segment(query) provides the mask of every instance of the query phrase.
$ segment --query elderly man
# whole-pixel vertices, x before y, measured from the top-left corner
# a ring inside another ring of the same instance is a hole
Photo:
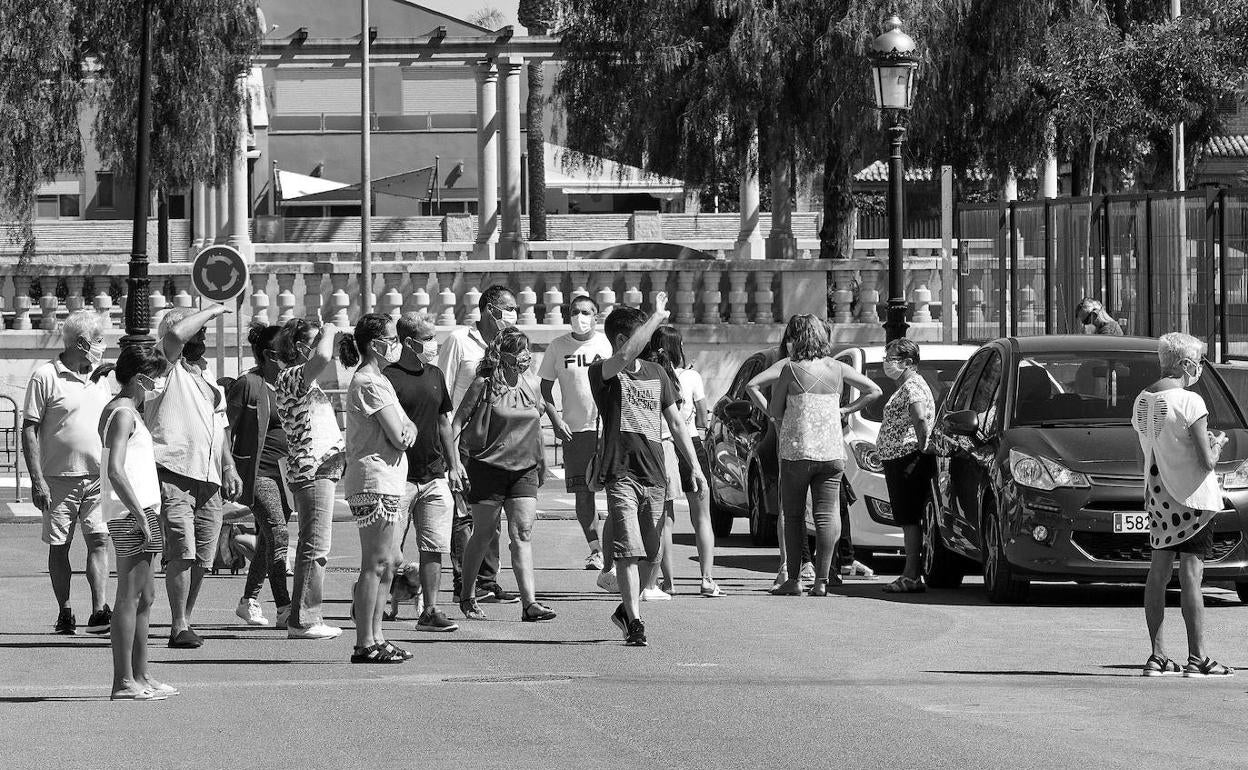
[[[102,447],[98,424],[104,407],[113,395],[105,382],[92,380],[90,375],[103,359],[105,348],[102,317],[93,311],[83,310],[71,314],[62,327],[64,350],[55,358],[37,367],[24,394],[23,431],[26,462],[32,484],[32,499],[43,515],[43,541],[49,545],[48,568],[59,612],[54,631],[63,634],[75,634],[77,623],[70,605],[71,569],[69,551],[76,525],[80,522],[88,551],[86,574],[92,597],[92,610],[87,627],[88,633],[109,633],[112,613],[106,602],[108,533],[100,511],[100,464]]]
[[[1089,326],[1094,327],[1094,334],[1100,335],[1123,336],[1124,332],[1118,322],[1113,319],[1100,301],[1093,298],[1083,298],[1076,310],[1076,318],[1085,328]]]
[[[202,640],[189,625],[204,574],[212,567],[222,524],[222,495],[232,500],[242,487],[231,454],[225,451],[226,399],[220,388],[205,375],[205,325],[228,310],[222,305],[213,305],[205,309],[175,308],[167,312],[160,323],[157,343],[171,366],[163,384],[145,405],[144,420],[151,432],[162,497],[161,521],[164,537],[164,556],[166,560],[166,585],[171,613],[169,648],[191,649],[202,645]]]

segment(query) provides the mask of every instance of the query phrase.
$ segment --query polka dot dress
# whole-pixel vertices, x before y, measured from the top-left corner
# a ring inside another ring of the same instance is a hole
[[[1147,482],[1145,511],[1149,514],[1150,530],[1150,546],[1155,549],[1172,549],[1193,536],[1215,517],[1215,512],[1196,510],[1184,505],[1171,496],[1162,482],[1158,467],[1150,458]]]

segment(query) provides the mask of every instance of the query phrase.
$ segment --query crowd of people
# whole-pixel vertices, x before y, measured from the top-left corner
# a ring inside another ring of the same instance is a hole
[[[695,533],[703,598],[725,596],[714,577],[715,541],[710,523],[705,386],[686,356],[679,330],[667,324],[666,295],[658,293],[653,314],[617,306],[597,329],[600,307],[585,294],[570,303],[571,332],[550,342],[535,379],[531,341],[518,327],[516,298],[505,286],[491,286],[479,297],[480,320],[453,332],[440,347],[428,314],[365,314],[350,331],[306,318],[250,329],[255,366],[222,388],[206,374],[205,329],[226,307],[174,308],[162,316],[154,348],[126,347],[107,365],[101,316],[91,311],[74,312],[63,325],[64,351],[35,371],[26,394],[23,432],[35,503],[42,510],[59,634],[77,631],[70,603],[69,542],[79,525],[88,544],[87,579],[93,598],[88,633],[112,633],[114,699],[157,700],[178,692],[150,675],[145,655],[159,558],[170,611],[169,648],[194,650],[204,643],[191,622],[202,582],[216,555],[226,499],[252,510],[258,542],[235,614],[248,625],[284,628],[291,639],[331,640],[343,633],[323,616],[322,602],[339,482],[360,537],[361,560],[350,607],[356,630],[351,663],[402,663],[413,655],[386,639],[383,621],[394,619],[400,597],[416,600],[418,632],[455,632],[459,627],[438,605],[444,558],[451,562],[454,604],[466,620],[485,620],[483,605],[517,605],[522,622],[552,622],[557,611],[539,599],[532,554],[538,490],[548,476],[541,423],[547,418],[564,450],[565,482],[588,548],[583,567],[598,572],[597,585],[621,598],[610,618],[631,647],[648,644],[640,603],[670,599],[674,589],[671,537],[676,499],[686,496]],[[779,464],[781,564],[772,594],[826,596],[852,558],[845,508],[843,419],[881,396],[880,385],[834,358],[828,322],[801,314],[789,320],[777,362],[749,383],[750,397],[766,411]],[[1185,335],[1166,335],[1159,346],[1163,378],[1139,396],[1134,413],[1149,473],[1153,560],[1145,603],[1153,650],[1144,674],[1227,675],[1231,670],[1204,656],[1198,593],[1217,484],[1211,469],[1226,438],[1206,433],[1202,399],[1188,389],[1200,376],[1201,343]],[[898,384],[884,408],[878,444],[895,519],[905,533],[906,567],[884,590],[901,594],[926,590],[920,570],[922,507],[936,468],[932,439],[935,402],[919,370],[920,346],[905,338],[888,343],[883,372]],[[1184,668],[1165,656],[1161,640],[1164,589],[1178,552],[1191,657]],[[344,401],[345,434],[321,380],[334,361],[352,371]],[[504,518],[518,597],[498,585],[500,523]],[[115,550],[117,581],[114,607],[106,603],[109,540]],[[298,511],[292,585],[287,586],[288,522]],[[804,525],[809,498],[816,531],[813,559]],[[409,531],[417,537],[418,562],[402,560]],[[267,580],[274,604],[274,620],[267,618],[260,597]],[[1089,325],[1105,321],[1103,308],[1080,306]],[[845,386],[859,395],[843,405]],[[1186,513],[1172,528],[1172,509]]]

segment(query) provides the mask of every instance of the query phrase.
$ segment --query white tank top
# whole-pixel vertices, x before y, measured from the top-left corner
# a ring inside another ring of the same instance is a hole
[[[100,469],[102,513],[106,521],[123,518],[130,512],[117,495],[111,484],[108,470],[111,453],[106,440],[113,417],[123,410],[131,412],[134,419],[134,427],[128,439],[124,468],[127,479],[139,502],[143,507],[159,510],[161,502],[161,492],[158,478],[151,434],[137,411],[129,407],[119,407],[110,414],[104,429],[104,444]]]

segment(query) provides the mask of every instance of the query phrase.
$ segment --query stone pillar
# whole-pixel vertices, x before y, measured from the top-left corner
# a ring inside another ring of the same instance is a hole
[[[204,233],[202,247],[210,246],[215,243],[219,228],[216,187],[205,183],[203,185]]]
[[[1042,159],[1042,180],[1041,197],[1049,199],[1058,197],[1059,179],[1057,150],[1056,145],[1056,129],[1054,121],[1050,118],[1046,123],[1045,134],[1045,150]]]
[[[498,140],[497,93],[498,71],[496,65],[490,60],[476,65],[478,121],[477,136],[478,162],[478,227],[474,257],[480,259],[494,259],[499,235],[498,208]]]
[[[742,162],[739,197],[741,226],[735,248],[737,259],[761,259],[765,257],[764,242],[759,226],[759,198],[758,140],[756,133],[751,140],[747,156]]]
[[[247,104],[245,100],[240,107],[239,122],[235,149],[233,147],[230,184],[230,223],[226,243],[240,252],[244,258],[250,260],[252,255],[249,221],[249,188],[247,152]]]
[[[207,189],[203,182],[197,182],[193,184],[192,201],[192,239],[190,254],[192,258],[205,244],[207,207],[206,203]]]
[[[772,208],[771,227],[766,244],[766,259],[793,259],[796,255],[796,242],[792,227],[793,198],[792,191],[792,171],[790,154],[786,152],[773,164],[771,176]]]
[[[230,196],[228,180],[223,180],[222,184],[215,189],[216,230],[213,234],[213,243],[223,243],[229,230],[230,210]]]
[[[524,236],[521,220],[521,168],[520,77],[523,70],[523,59],[515,56],[505,56],[498,60],[501,83],[500,95],[501,151],[500,169],[502,218],[498,257],[505,259],[524,259],[526,255]]]

